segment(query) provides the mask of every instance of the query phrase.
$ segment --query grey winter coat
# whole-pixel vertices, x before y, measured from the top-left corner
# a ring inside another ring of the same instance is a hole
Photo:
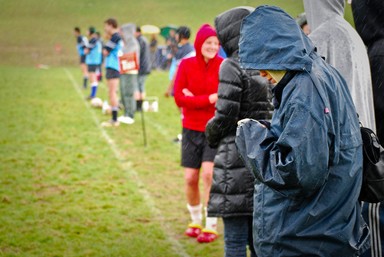
[[[270,112],[272,109],[269,99],[269,85],[267,81],[259,76],[257,71],[248,74],[241,70],[238,58],[238,43],[239,39],[241,22],[244,17],[251,13],[254,8],[238,8],[232,9],[218,16],[215,20],[215,25],[220,42],[229,58],[222,63],[220,70],[219,78],[220,82],[218,92],[218,98],[215,115],[208,123],[206,127],[206,131],[207,139],[212,147],[218,147],[218,151],[214,161],[214,169],[213,180],[208,207],[208,212],[209,216],[229,217],[234,216],[251,216],[253,212],[254,175],[245,168],[244,164],[240,158],[235,145],[235,135],[238,120],[248,117],[263,120],[272,118]]]

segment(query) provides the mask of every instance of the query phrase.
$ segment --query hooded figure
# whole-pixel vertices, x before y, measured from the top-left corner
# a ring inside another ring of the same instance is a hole
[[[128,23],[121,26],[121,32],[122,38],[124,42],[124,45],[122,49],[123,54],[127,53],[131,53],[134,52],[139,58],[140,54],[140,46],[135,36],[136,26],[136,25],[132,23]]]
[[[132,70],[126,73],[120,75],[120,83],[121,101],[124,107],[124,115],[118,118],[118,120],[123,123],[130,124],[134,123],[134,114],[136,110],[136,101],[134,97],[135,89],[137,88],[138,78],[138,69]],[[140,45],[135,37],[136,25],[132,23],[121,25],[121,34],[124,44],[122,48],[123,54],[130,54],[134,53],[136,57],[136,62],[138,62],[138,58],[140,55]]]
[[[240,62],[244,69],[257,69],[263,71],[285,71],[285,74],[273,89],[275,110],[270,125],[253,120],[240,121],[237,133],[236,142],[239,151],[247,167],[255,174],[256,180],[254,200],[254,239],[256,252],[259,257],[280,256],[316,256],[320,257],[339,256],[344,257],[357,256],[369,247],[369,231],[361,215],[361,208],[358,201],[362,180],[362,142],[358,119],[346,82],[337,70],[323,60],[315,51],[314,45],[290,16],[278,7],[261,6],[243,20],[239,46]]]
[[[375,119],[372,90],[371,75],[369,61],[366,49],[364,44],[360,37],[353,27],[343,18],[344,14],[345,0],[332,0],[322,1],[304,0],[304,5],[309,25],[312,31],[309,36],[316,47],[319,54],[325,58],[326,62],[330,64],[339,71],[346,81],[349,89],[361,122],[365,126],[375,130]]]
[[[202,54],[201,49],[203,44],[206,39],[212,36],[216,36],[216,31],[207,24],[201,27],[197,33],[194,45],[196,53],[196,56],[184,59],[181,61],[175,81],[175,91],[174,93],[176,104],[182,108],[183,118],[182,122],[184,128],[205,132],[205,128],[208,121],[214,115],[215,107],[209,100],[209,94],[217,93],[219,77],[218,76],[218,72],[220,65],[223,60],[221,57],[217,56],[206,63]],[[182,92],[184,88],[188,89],[194,96],[187,96]]]
[[[384,0],[352,0],[352,8],[356,29],[362,38],[365,44],[368,48],[368,52],[370,63],[372,78],[374,102],[375,108],[376,128],[377,134],[382,145],[384,142],[384,60]],[[371,250],[366,252],[366,254],[362,257],[382,257],[384,252],[384,202],[379,203],[364,203],[363,208],[363,214],[371,229]]]
[[[218,97],[215,115],[208,123],[206,129],[207,140],[212,147],[218,147],[218,151],[214,161],[214,168],[213,179],[208,207],[208,216],[223,217],[224,228],[225,256],[247,256],[246,249],[249,244],[253,256],[255,256],[252,238],[252,224],[253,206],[254,176],[244,165],[238,154],[235,143],[236,130],[238,121],[245,118],[261,119],[263,120],[271,118],[270,112],[272,108],[269,101],[270,95],[269,81],[259,76],[258,70],[249,74],[243,71],[240,67],[238,55],[241,21],[255,9],[250,7],[239,7],[228,10],[215,18],[215,25],[220,43],[228,57],[220,66]]]
[[[204,24],[197,32],[194,47],[195,45],[196,56],[183,59],[179,66],[175,80],[174,97],[176,103],[182,110],[182,125],[183,129],[182,140],[182,154],[181,163],[184,168],[185,175],[186,193],[188,203],[187,207],[191,216],[192,223],[188,227],[185,234],[190,237],[197,237],[197,241],[201,243],[207,243],[215,241],[218,237],[217,230],[217,218],[207,216],[205,211],[206,220],[204,229],[202,229],[202,204],[207,206],[209,198],[209,193],[212,181],[213,163],[217,151],[209,146],[204,132],[208,120],[213,117],[215,110],[214,104],[217,100],[217,93],[219,81],[219,69],[223,59],[217,55],[219,48],[219,41],[215,30],[209,24]],[[201,198],[199,187],[200,173],[203,181],[204,191]]]
[[[377,134],[382,144],[384,143],[384,64],[384,1],[380,0],[353,0],[352,3],[353,12],[356,28],[368,49],[368,53],[371,67],[373,90],[375,110]]]

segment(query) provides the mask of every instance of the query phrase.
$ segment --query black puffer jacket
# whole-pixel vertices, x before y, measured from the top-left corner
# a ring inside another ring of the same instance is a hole
[[[218,16],[215,20],[215,25],[220,42],[229,58],[223,62],[220,69],[218,98],[215,115],[208,123],[206,129],[206,133],[209,144],[213,147],[218,147],[218,152],[214,161],[214,169],[213,180],[208,207],[208,212],[209,216],[227,217],[236,216],[245,216],[252,215],[253,211],[253,202],[254,180],[253,174],[246,169],[237,151],[235,143],[235,136],[238,121],[245,118],[250,118],[260,120],[267,120],[271,118],[272,110],[270,88],[267,80],[259,76],[259,72],[244,72],[240,67],[238,57],[238,45],[241,23],[242,19],[254,10],[251,8],[240,7],[232,9]]]

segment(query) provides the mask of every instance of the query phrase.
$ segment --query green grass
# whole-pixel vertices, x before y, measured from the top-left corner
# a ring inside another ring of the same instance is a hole
[[[192,28],[193,35],[201,24],[206,23],[213,24],[214,17],[227,9],[237,6],[250,6],[255,7],[263,4],[276,5],[283,8],[294,17],[303,11],[303,4],[301,0],[214,0],[210,1],[202,0],[140,0],[136,1],[130,0],[116,0],[112,1],[100,0],[11,0],[0,0],[0,31],[3,36],[0,39],[0,64],[11,65],[22,65],[27,66],[40,64],[55,65],[76,65],[79,59],[76,57],[75,40],[72,29],[76,26],[80,26],[84,32],[91,25],[101,30],[105,19],[111,17],[116,17],[121,24],[131,22],[142,25],[147,24],[153,24],[161,27],[168,24],[187,25]],[[353,24],[350,6],[346,7],[346,19]],[[58,53],[55,49],[58,44],[63,49]]]
[[[0,154],[1,158],[0,169],[0,254],[7,256],[175,256],[161,228],[161,223],[166,221],[154,216],[140,193],[139,186],[130,173],[123,169],[122,163],[116,159],[85,106],[73,88],[63,69],[41,70],[2,67],[0,71],[2,112],[1,119]],[[116,141],[122,149],[126,148],[131,128],[122,127],[110,134],[123,139]],[[136,146],[129,152],[125,149],[123,153],[144,161],[140,156],[151,149],[140,149],[141,142],[135,142]],[[138,134],[140,126],[136,125],[134,133]],[[171,149],[176,147],[169,143]]]
[[[223,237],[213,244],[201,245],[183,236],[183,232],[190,219],[185,204],[183,173],[180,167],[180,147],[171,141],[181,130],[179,113],[172,99],[163,98],[163,93],[168,84],[167,73],[155,72],[148,77],[147,86],[149,96],[158,96],[160,100],[160,113],[145,113],[149,146],[143,147],[141,118],[137,115],[135,125],[106,130],[105,135],[99,126],[99,122],[110,118],[102,115],[99,109],[90,109],[84,99],[87,92],[77,92],[77,82],[81,82],[81,74],[76,64],[78,60],[75,50],[75,40],[72,34],[73,27],[79,25],[85,30],[90,24],[101,28],[103,20],[113,15],[122,23],[133,22],[162,26],[168,24],[187,24],[195,31],[204,22],[212,23],[215,16],[226,9],[240,5],[255,6],[266,3],[283,7],[294,17],[303,10],[302,1],[220,0],[209,1],[163,0],[117,1],[85,0],[81,1],[69,0],[16,0],[12,1],[0,0],[0,30],[3,35],[0,39],[0,171],[0,256],[182,256],[184,251],[190,256],[223,256]],[[106,100],[105,85],[101,84],[98,94]],[[33,68],[37,64],[47,64],[52,68],[45,70]],[[57,44],[62,46],[61,54],[54,51]],[[71,79],[72,75],[76,83],[74,88]],[[107,140],[113,140],[112,149]],[[346,17],[351,17],[349,8]],[[222,233],[222,223],[218,231]]]
[[[161,95],[167,82],[167,74],[155,72],[148,80],[148,94],[160,96],[160,113],[145,113],[149,146],[143,147],[140,115],[134,125],[107,130],[107,134],[116,144],[120,154],[117,159],[94,120],[93,115],[100,121],[107,119],[98,109],[87,109],[82,98],[77,93],[63,68],[44,70],[29,68],[0,67],[1,100],[0,159],[0,256],[179,256],[167,238],[168,231],[190,256],[223,256],[222,239],[210,245],[200,245],[182,235],[189,218],[186,210],[183,189],[183,173],[179,166],[179,146],[170,141],[180,130],[179,115],[172,99],[164,99]],[[79,80],[80,76],[78,69],[68,68],[69,73]],[[105,86],[100,87],[100,97],[106,98]],[[153,202],[158,213],[150,208]],[[150,201],[146,199],[145,193],[149,193]]]
[[[190,26],[194,34],[199,26],[204,23],[212,24],[215,16],[228,9],[240,5],[257,6],[265,3],[285,6],[287,10],[294,16],[303,11],[302,2],[298,0],[274,0],[268,1],[264,0],[215,0],[211,1],[199,0],[140,0],[136,1],[118,0],[111,1],[101,0],[82,0],[78,1],[72,0],[0,0],[1,11],[0,20],[0,31],[4,36],[0,38],[0,64],[27,65],[45,64],[50,65],[72,65],[77,64],[78,60],[76,56],[75,41],[72,30],[76,26],[80,26],[84,33],[88,27],[92,25],[101,30],[103,29],[103,21],[110,17],[116,17],[121,24],[131,22],[142,25],[151,24],[162,26],[169,24],[184,25]],[[62,53],[57,53],[54,47],[58,44],[62,46]]]

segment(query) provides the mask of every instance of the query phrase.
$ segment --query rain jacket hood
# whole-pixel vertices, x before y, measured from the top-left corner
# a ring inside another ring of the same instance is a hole
[[[344,0],[330,0],[324,1],[304,0],[304,6],[311,31],[309,37],[316,47],[319,54],[324,57],[326,62],[330,64],[339,71],[346,81],[361,121],[363,125],[371,128],[375,131],[375,120],[370,65],[366,49],[362,40],[355,30],[344,18]]]
[[[219,81],[219,69],[223,59],[217,55],[206,63],[201,52],[202,45],[206,39],[212,36],[216,36],[216,32],[209,24],[204,24],[197,33],[195,43],[196,56],[182,59],[178,68],[175,80],[174,93],[174,98],[177,105],[182,108],[182,120],[183,128],[203,132],[209,119],[213,117],[215,109],[215,105],[210,102],[209,97],[212,94],[217,93]],[[192,96],[185,95],[183,89],[187,89],[194,95]]]
[[[241,33],[240,46],[240,59],[243,66],[252,69],[289,70],[274,89],[275,100],[280,93],[280,100],[274,111],[270,127],[255,120],[242,120],[237,130],[236,143],[239,152],[247,168],[253,172],[256,178],[254,201],[254,243],[257,256],[317,256],[321,257],[338,256],[358,256],[369,247],[369,230],[361,215],[361,207],[358,201],[362,180],[362,144],[360,130],[355,108],[346,83],[338,71],[322,59],[316,52],[310,40],[301,32],[300,28],[291,17],[279,8],[264,6],[258,8],[244,20]]]
[[[260,6],[254,12],[244,19],[241,30],[239,46],[239,55],[241,64],[244,69],[271,70],[295,70],[300,71],[304,70],[311,71],[312,60],[309,56],[314,49],[314,47],[310,40],[306,37],[300,28],[292,18],[280,8],[269,6]],[[285,39],[283,44],[281,39]]]
[[[377,54],[384,55],[384,15],[383,0],[372,0],[368,1],[364,0],[353,0],[352,3],[352,8],[354,16],[355,24],[356,29],[369,49],[377,42],[381,42],[380,46],[374,49],[375,50],[373,54],[375,55]]]
[[[203,24],[199,29],[196,35],[196,38],[194,44],[195,49],[196,53],[196,57],[197,57],[199,61],[201,61],[205,62],[201,50],[202,46],[207,38],[211,37],[212,36],[217,36],[215,29],[208,24]]]
[[[234,53],[238,52],[239,46],[240,31],[242,20],[252,12],[255,9],[251,7],[236,7],[225,12],[219,15],[215,19],[215,27],[218,32],[218,36],[220,43],[228,57],[232,56]]]
[[[304,0],[305,7],[305,11],[307,18],[307,20],[310,26],[311,31],[315,30],[323,23],[333,18],[338,17],[344,17],[345,0],[330,0],[322,1]]]
[[[124,43],[124,45],[122,49],[123,53],[137,52],[136,53],[138,57],[140,49],[139,44],[135,37],[136,25],[131,23],[129,23],[121,26],[121,35],[123,39]]]

